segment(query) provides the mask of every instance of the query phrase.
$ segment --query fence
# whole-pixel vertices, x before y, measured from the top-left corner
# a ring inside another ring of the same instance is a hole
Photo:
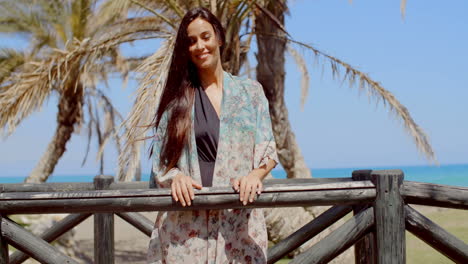
[[[427,205],[468,210],[468,188],[403,181],[403,172],[399,170],[385,170],[379,171],[364,170],[353,172],[352,177],[348,178],[265,180],[264,190],[254,203],[244,206],[239,202],[238,195],[229,187],[215,187],[197,191],[191,207],[183,207],[173,201],[169,189],[147,189],[148,182],[113,182],[112,176],[97,176],[92,183],[0,184],[0,263],[21,263],[30,256],[43,263],[78,263],[48,244],[94,213],[95,263],[114,263],[114,213],[147,235],[151,235],[154,222],[135,212],[206,209],[255,208],[330,205],[331,208],[268,250],[268,263],[274,263],[352,211],[355,215],[323,239],[293,259],[290,263],[327,263],[354,244],[356,263],[405,263],[405,229],[409,231],[455,262],[460,263],[468,263],[468,245],[452,235],[412,208],[409,204]],[[10,219],[8,214],[43,214],[45,213],[70,213],[68,216],[39,236],[35,236]],[[14,246],[18,251],[8,256],[8,244]]]

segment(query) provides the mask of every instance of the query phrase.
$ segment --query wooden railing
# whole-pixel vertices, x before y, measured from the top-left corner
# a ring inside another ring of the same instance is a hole
[[[268,250],[268,263],[274,263],[352,211],[355,215],[323,239],[293,259],[290,263],[327,263],[351,246],[355,244],[356,263],[405,263],[405,229],[409,231],[455,262],[460,263],[468,263],[468,245],[443,229],[419,213],[408,204],[419,204],[468,210],[468,188],[403,181],[403,174],[401,170],[367,171],[354,171],[351,178],[267,180],[264,185],[264,190],[254,203],[244,206],[239,202],[238,195],[230,188],[213,187],[197,191],[192,206],[183,207],[173,201],[169,189],[148,189],[148,182],[114,183],[112,176],[97,176],[92,183],[0,184],[0,195],[0,263],[23,263],[29,256],[43,263],[78,263],[48,244],[94,213],[95,263],[114,263],[114,213],[150,237],[154,222],[135,212],[206,209],[253,208],[332,205],[328,210]],[[8,214],[43,214],[46,213],[71,213],[40,236],[35,236],[10,219]],[[8,256],[8,244],[13,246],[19,250]]]

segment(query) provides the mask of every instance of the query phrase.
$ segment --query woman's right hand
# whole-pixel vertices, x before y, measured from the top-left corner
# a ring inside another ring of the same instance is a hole
[[[194,198],[194,189],[192,188],[202,189],[201,184],[197,183],[189,176],[187,176],[182,173],[178,173],[174,178],[171,185],[171,191],[173,199],[177,202],[179,201],[185,207],[186,205],[190,206],[191,202]]]

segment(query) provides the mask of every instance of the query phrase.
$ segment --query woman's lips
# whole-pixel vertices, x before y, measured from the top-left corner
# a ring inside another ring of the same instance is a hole
[[[206,59],[208,57],[209,53],[202,53],[204,54],[197,55],[196,58],[199,59]]]

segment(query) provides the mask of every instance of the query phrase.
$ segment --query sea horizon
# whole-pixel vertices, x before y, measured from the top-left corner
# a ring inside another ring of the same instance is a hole
[[[352,171],[357,170],[371,169],[375,170],[396,169],[401,169],[404,174],[404,179],[410,181],[415,181],[439,184],[468,187],[468,164],[453,164],[431,165],[417,165],[395,166],[369,166],[341,168],[311,168],[312,177],[319,178],[334,178],[351,177]],[[98,174],[76,175],[55,175],[55,174],[49,177],[48,182],[92,182],[94,177]],[[15,183],[22,183],[26,176],[14,176],[2,175],[0,178],[0,184]],[[274,169],[271,175],[275,178],[286,178],[286,172],[282,169]],[[141,181],[149,181],[149,173],[143,173],[142,176]]]

